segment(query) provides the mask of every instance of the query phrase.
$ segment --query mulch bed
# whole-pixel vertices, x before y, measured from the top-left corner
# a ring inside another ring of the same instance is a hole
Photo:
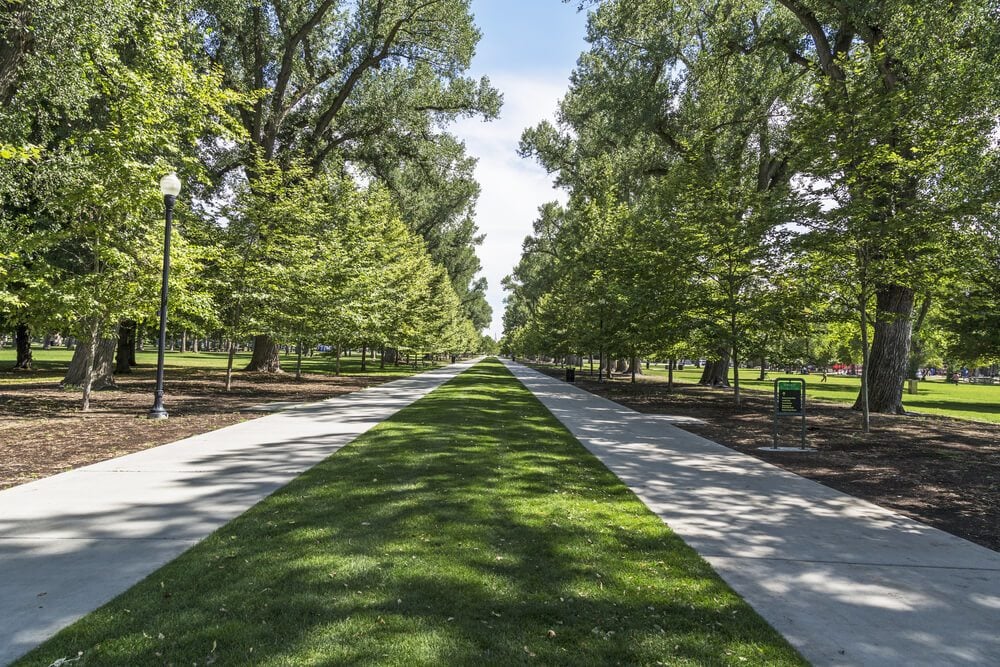
[[[742,407],[738,412],[732,404],[732,391],[691,385],[676,385],[673,393],[667,392],[665,380],[642,378],[633,386],[626,377],[599,384],[585,375],[577,374],[577,385],[640,412],[694,417],[704,420],[705,425],[686,425],[682,428],[729,447],[994,550],[1000,550],[1000,425],[958,420],[940,416],[872,415],[872,432],[867,435],[860,433],[860,416],[847,405],[812,399],[808,407],[807,445],[817,449],[815,453],[770,453],[756,448],[772,446],[772,395],[761,392],[744,392]],[[783,445],[797,446],[799,422],[794,418],[783,419]],[[561,369],[538,367],[554,377],[563,378]]]
[[[354,391],[395,378],[315,375],[304,375],[301,381],[296,381],[293,374],[235,374],[232,392],[224,392],[224,370],[168,368],[164,402],[169,414],[168,420],[148,420],[146,415],[153,402],[154,368],[138,367],[129,376],[116,376],[117,388],[92,393],[91,412],[81,413],[81,392],[75,388],[62,389],[58,385],[61,376],[46,372],[0,373],[0,489],[93,463],[156,446],[261,416],[266,413],[240,411],[250,407],[277,401],[316,401]],[[16,383],[2,382],[14,378]]]

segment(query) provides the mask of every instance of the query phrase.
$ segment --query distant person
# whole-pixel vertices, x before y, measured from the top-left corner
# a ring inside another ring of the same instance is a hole
[[[827,370],[823,368],[822,374],[821,383],[826,383],[828,378]]]

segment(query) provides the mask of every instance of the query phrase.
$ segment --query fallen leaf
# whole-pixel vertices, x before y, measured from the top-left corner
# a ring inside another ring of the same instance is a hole
[[[547,633],[547,637],[551,639],[556,637],[556,633],[554,630],[550,629]]]

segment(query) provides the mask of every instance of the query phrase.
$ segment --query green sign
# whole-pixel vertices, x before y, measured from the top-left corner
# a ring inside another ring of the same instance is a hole
[[[803,402],[804,384],[800,382],[789,382],[778,382],[776,404],[776,410],[779,414],[792,415],[798,415],[803,413]]]
[[[806,385],[804,380],[796,378],[777,378],[774,383],[773,449],[778,450],[779,432],[778,423],[780,418],[792,416],[800,418],[800,449],[795,451],[806,451],[806,428],[805,397]]]

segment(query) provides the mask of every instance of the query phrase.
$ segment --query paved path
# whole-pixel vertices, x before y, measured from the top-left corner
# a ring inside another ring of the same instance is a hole
[[[0,491],[0,665],[7,664],[79,617],[100,606],[364,432],[471,366],[473,361],[427,372],[322,402],[315,403]]]
[[[821,485],[669,425],[670,418],[644,415],[509,361],[506,366],[589,449],[677,533],[711,563],[724,579],[815,665],[934,665],[1000,665],[1000,554]]]

